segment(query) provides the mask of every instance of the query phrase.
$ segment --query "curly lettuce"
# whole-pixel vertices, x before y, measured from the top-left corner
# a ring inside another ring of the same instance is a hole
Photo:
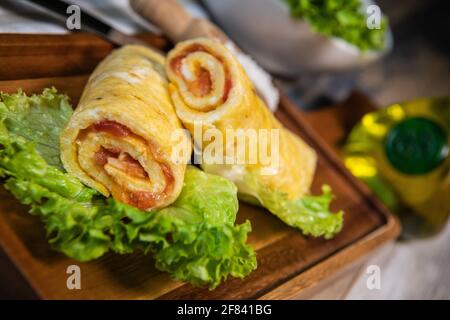
[[[16,93],[12,94],[0,93],[0,118],[8,128],[11,133],[21,136],[28,140],[36,143],[37,150],[47,162],[49,164],[62,169],[62,165],[59,155],[59,134],[68,121],[73,112],[67,96],[58,93],[55,88],[46,88],[41,95],[28,96],[20,90]]]
[[[288,225],[299,229],[306,235],[317,237],[323,236],[326,240],[333,237],[342,230],[343,222],[343,212],[332,213],[330,209],[330,204],[333,197],[330,186],[324,185],[322,188],[322,195],[308,195],[295,200],[289,200],[286,194],[278,191],[272,190],[263,186],[259,183],[256,174],[248,173],[244,179],[248,189],[252,190],[252,194],[258,201],[263,206]]]
[[[182,191],[176,203],[164,209],[146,212],[118,202],[111,198],[106,199],[54,165],[51,165],[39,150],[39,141],[29,139],[14,128],[20,116],[14,115],[14,102],[9,100],[7,104],[3,101],[11,96],[2,94],[3,108],[8,104],[8,112],[3,112],[0,121],[0,177],[4,182],[4,187],[12,193],[22,204],[29,205],[31,214],[39,216],[46,228],[49,241],[53,248],[76,260],[87,261],[100,257],[110,250],[123,254],[130,253],[136,250],[153,253],[158,268],[171,274],[173,278],[197,285],[207,285],[212,289],[230,276],[242,278],[256,268],[256,259],[254,250],[246,243],[247,235],[252,229],[249,221],[239,225],[234,225],[238,207],[236,186],[226,179],[205,173],[192,166],[188,166]],[[54,90],[54,99],[61,99]],[[23,94],[15,95],[23,100]]]
[[[156,266],[161,270],[169,272],[177,279],[200,285],[209,284],[210,288],[214,288],[229,275],[242,278],[256,268],[256,258],[254,250],[246,244],[247,234],[252,229],[249,221],[236,226],[234,224],[238,207],[237,196],[237,190],[234,184],[221,177],[207,174],[193,166],[188,166],[185,176],[184,186],[178,199],[170,206],[156,212],[146,213],[112,200],[110,202],[117,214],[112,232],[114,236],[114,250],[120,252],[128,252],[134,248],[155,252]]]
[[[362,0],[282,0],[289,8],[291,14],[294,18],[303,19],[307,22],[315,32],[328,36],[340,38],[356,46],[362,51],[373,50],[381,50],[385,48],[386,44],[386,31],[388,27],[388,21],[386,17],[381,18],[381,24],[379,29],[369,29],[366,24],[367,17],[362,8]]]

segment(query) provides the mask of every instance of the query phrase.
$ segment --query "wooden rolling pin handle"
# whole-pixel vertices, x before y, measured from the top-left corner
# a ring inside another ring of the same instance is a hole
[[[214,38],[224,43],[231,40],[217,27],[209,21],[204,19],[193,19],[181,36],[181,39],[177,40],[180,41],[190,39],[198,37],[203,37]]]
[[[228,37],[213,24],[207,20],[203,19],[195,19],[175,0],[130,0],[130,3],[133,9],[145,19],[159,27],[174,43],[198,37],[206,37],[215,38],[225,43],[228,41]]]
[[[193,19],[191,15],[181,6],[177,2],[176,0],[129,0],[130,4],[135,12],[142,16],[145,19],[154,24],[159,28],[172,40],[179,39],[191,23]]]

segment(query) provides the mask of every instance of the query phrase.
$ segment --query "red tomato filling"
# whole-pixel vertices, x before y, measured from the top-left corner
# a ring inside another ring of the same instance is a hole
[[[121,201],[141,209],[147,209],[155,206],[157,202],[166,196],[173,186],[174,178],[168,166],[161,162],[158,162],[164,175],[166,183],[165,190],[159,193],[154,193],[146,191],[132,191],[126,190],[117,184],[114,185],[112,192],[113,196]],[[128,175],[138,178],[149,179],[148,174],[139,162],[127,153],[102,147],[95,153],[94,157],[95,163],[102,167],[108,163],[108,158],[113,158],[118,160],[113,165]],[[109,133],[117,137],[125,137],[130,135],[134,135],[141,139],[125,126],[114,121],[105,120],[92,125],[93,131],[100,131]],[[150,144],[147,145],[151,148]]]
[[[212,55],[222,63],[225,69],[225,82],[223,90],[222,102],[225,102],[228,98],[230,91],[232,87],[232,82],[230,78],[228,69],[227,69],[226,65],[221,57],[214,54],[201,45],[193,44],[184,51],[184,53],[174,58],[170,62],[170,66],[178,76],[184,78],[181,72],[181,67],[182,61],[185,57],[191,53],[196,52],[206,52]],[[211,78],[209,72],[202,68],[197,72],[195,81],[191,82],[187,81],[188,88],[193,94],[197,96],[201,96],[206,94],[210,92],[212,84]]]

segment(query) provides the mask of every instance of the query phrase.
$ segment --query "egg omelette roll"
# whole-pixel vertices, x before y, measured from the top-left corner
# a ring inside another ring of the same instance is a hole
[[[164,57],[148,48],[131,45],[115,50],[99,64],[88,80],[76,109],[60,137],[61,159],[66,170],[81,180],[84,184],[97,190],[105,196],[111,196],[120,201],[145,210],[167,206],[177,198],[182,188],[189,152],[185,152],[185,158],[174,158],[172,152],[173,132],[182,128],[176,115],[167,90],[167,79],[164,72]],[[178,144],[191,149],[189,138],[185,135]]]
[[[240,199],[264,206],[289,225],[302,229],[305,234],[330,237],[340,230],[342,225],[342,213],[332,215],[328,208],[331,198],[329,187],[324,187],[324,195],[315,197],[308,195],[316,167],[317,157],[316,152],[301,139],[285,128],[272,114],[256,93],[244,70],[232,54],[221,44],[214,40],[199,38],[180,43],[167,55],[166,70],[169,80],[169,90],[178,116],[184,125],[193,135],[196,148],[202,151],[200,158],[202,168],[207,172],[221,175],[231,180],[237,185]],[[257,143],[246,143],[240,153],[236,151],[239,134],[247,139],[257,139]],[[253,161],[249,161],[255,153],[260,155],[261,148],[265,148],[269,157],[278,161],[263,161],[260,157]],[[217,161],[216,156],[204,152],[211,149],[212,143],[223,157],[222,161]],[[273,138],[267,133],[264,144],[259,144],[262,138],[259,132],[276,133]],[[210,134],[207,139],[204,134],[210,129],[219,131],[221,135]],[[227,135],[230,130],[235,130],[235,135]],[[222,147],[218,147],[217,140],[221,141]]]

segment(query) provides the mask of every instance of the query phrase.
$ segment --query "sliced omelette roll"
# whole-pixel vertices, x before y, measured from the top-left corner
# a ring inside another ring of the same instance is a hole
[[[194,126],[202,125],[204,132],[210,128],[215,128],[225,133],[226,129],[242,129],[263,130],[278,129],[280,134],[280,164],[278,170],[275,174],[260,175],[260,171],[265,167],[263,163],[245,163],[238,169],[236,164],[229,165],[225,164],[211,165],[206,159],[202,159],[205,171],[213,170],[227,176],[233,177],[236,183],[241,186],[241,191],[247,191],[240,180],[241,176],[236,176],[235,172],[238,170],[243,173],[250,171],[258,175],[258,180],[271,189],[275,189],[285,192],[291,200],[307,194],[312,181],[316,165],[316,154],[306,143],[283,127],[280,123],[271,113],[255,92],[252,85],[243,69],[229,51],[216,41],[207,39],[197,39],[180,43],[169,53],[166,66],[167,73],[170,81],[169,89],[178,115],[185,127],[189,129],[195,138],[199,138],[195,133]],[[204,141],[195,141],[205,149],[208,143]],[[231,155],[231,150],[224,150],[224,156]],[[255,145],[248,143],[248,148]],[[228,146],[235,147],[230,142]]]
[[[112,195],[117,200],[145,210],[164,207],[172,203],[178,196],[183,185],[185,169],[189,157],[190,141],[187,136],[176,135],[182,141],[173,141],[173,133],[182,128],[176,115],[167,90],[167,81],[164,75],[164,58],[150,49],[138,46],[126,46],[112,52],[95,70],[89,79],[76,110],[60,137],[61,151],[61,159],[66,170],[77,177],[84,183],[106,196]],[[173,145],[185,147],[185,152],[177,152],[178,157],[174,158]]]
[[[262,205],[289,225],[302,229],[305,234],[330,237],[340,230],[342,225],[342,214],[331,214],[328,208],[331,198],[329,187],[325,188],[324,195],[316,197],[308,195],[316,167],[317,159],[316,153],[305,142],[285,128],[270,112],[264,103],[257,95],[250,81],[242,67],[231,53],[217,41],[200,38],[179,43],[168,55],[166,63],[166,71],[170,82],[169,89],[178,116],[184,125],[192,134],[196,145],[202,152],[200,157],[202,168],[207,172],[221,175],[233,181],[238,187],[240,199]],[[222,159],[218,159],[217,153],[222,154]],[[211,149],[215,149],[212,156]]]

